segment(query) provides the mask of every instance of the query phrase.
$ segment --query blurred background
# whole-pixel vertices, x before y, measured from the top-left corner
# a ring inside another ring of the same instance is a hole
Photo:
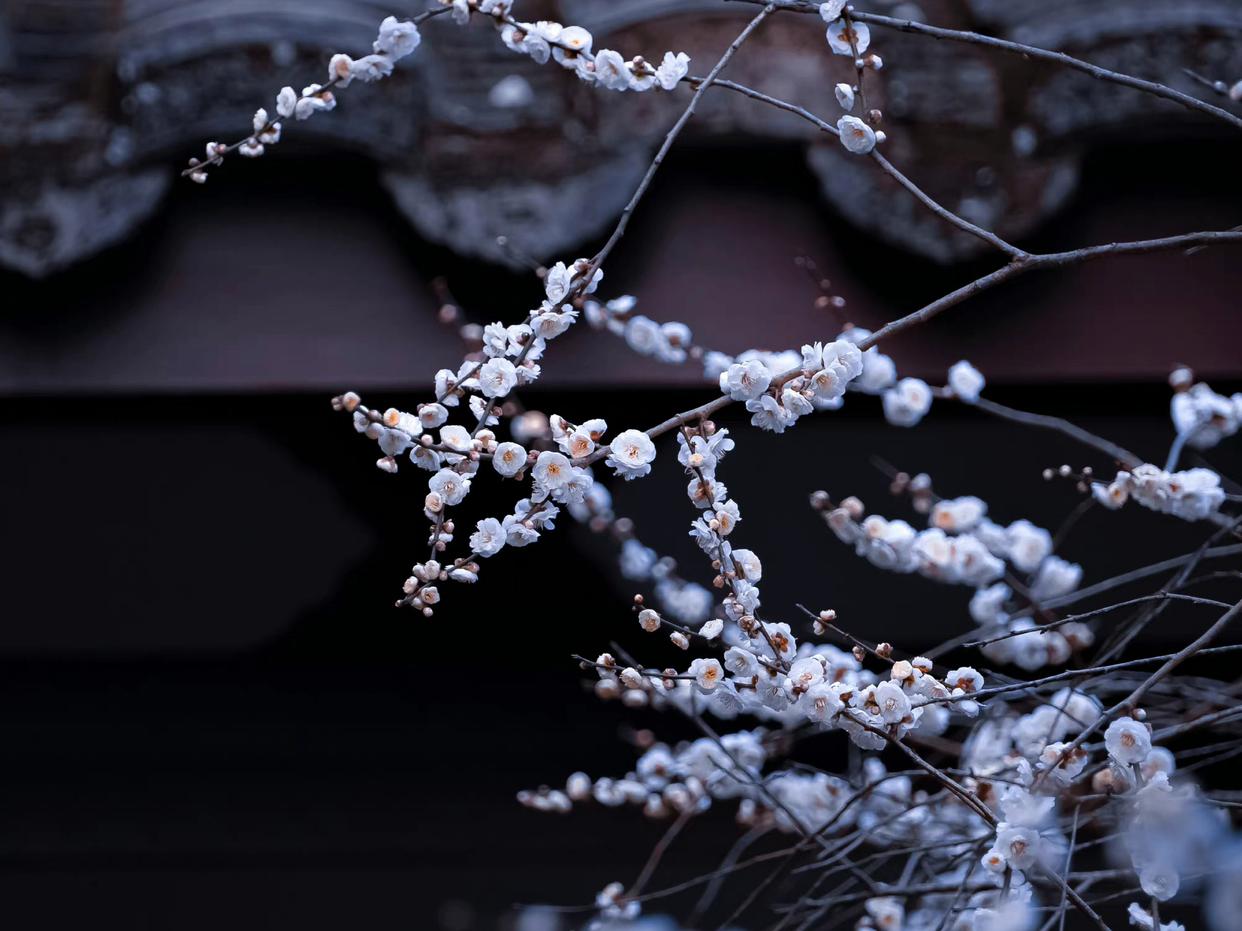
[[[413,408],[463,349],[437,318],[445,283],[468,320],[516,322],[539,299],[539,284],[495,239],[546,262],[593,254],[684,100],[684,95],[599,95],[563,74],[509,54],[485,24],[430,23],[419,51],[382,84],[343,91],[337,112],[286,127],[285,140],[259,162],[230,161],[201,188],[176,177],[207,139],[234,140],[281,86],[315,80],[331,52],[366,49],[382,16],[417,12],[367,0],[11,0],[0,12],[0,618],[0,893],[10,927],[251,928],[274,926],[478,929],[509,926],[513,902],[587,903],[607,881],[631,879],[662,829],[623,811],[541,815],[517,807],[513,794],[578,770],[623,774],[635,756],[617,737],[646,726],[668,740],[688,735],[679,722],[595,702],[569,654],[598,654],[616,639],[657,663],[672,660],[634,625],[611,544],[573,525],[490,563],[479,587],[452,592],[434,624],[391,606],[422,544],[419,473],[380,474],[373,449],[327,401],[349,388],[374,405]],[[830,338],[846,321],[875,328],[996,266],[975,241],[951,232],[884,177],[792,118],[723,92],[709,95],[608,265],[602,295],[635,294],[647,316],[689,323],[699,343],[729,352]],[[1179,107],[1066,71],[873,29],[873,47],[887,62],[872,91],[886,115],[888,157],[941,202],[1035,251],[1235,226],[1242,138]],[[1159,462],[1171,441],[1166,373],[1184,363],[1226,394],[1242,386],[1237,250],[1219,248],[1098,262],[1021,278],[885,345],[902,373],[937,381],[963,356],[985,371],[994,400],[1071,419]],[[986,497],[997,520],[1071,513],[1080,500],[1072,487],[1040,480],[1044,466],[1111,465],[1092,452],[943,404],[915,431],[886,427],[873,398],[852,398],[844,411],[809,418],[782,438],[748,432],[724,469],[745,516],[740,538],[765,559],[765,606],[786,617],[795,602],[836,609],[848,629],[914,649],[969,629],[965,593],[875,571],[832,538],[805,500],[817,487],[907,517],[873,459],[932,475],[940,492]],[[1236,2],[877,1],[867,8],[1020,39],[1201,94],[1182,68],[1225,81],[1242,77],[1242,11]],[[710,397],[696,366],[664,367],[581,325],[553,345],[527,407],[641,428]],[[704,73],[751,11],[713,0],[527,0],[518,15],[580,24],[626,55],[685,49]],[[728,75],[829,116],[847,62],[828,55],[819,19],[789,15],[765,23]],[[1180,522],[1128,511],[1087,515],[1061,551],[1092,580],[1196,546],[1200,537]],[[613,491],[644,541],[677,558],[687,577],[709,581],[684,529],[693,516],[664,443],[653,477]],[[664,869],[672,879],[709,869],[734,829],[721,811],[697,824]],[[845,308],[828,308],[796,258],[811,257]],[[507,496],[474,494],[464,521],[510,506]],[[1208,454],[1221,473],[1240,475],[1237,441]],[[1148,631],[1149,646],[1184,638],[1185,624]],[[822,763],[841,759],[844,745],[826,738]]]

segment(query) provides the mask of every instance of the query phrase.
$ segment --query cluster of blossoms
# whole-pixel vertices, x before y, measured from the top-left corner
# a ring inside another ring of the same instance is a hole
[[[592,300],[584,301],[583,314],[588,324],[597,329],[604,329],[623,339],[635,353],[669,364],[682,364],[694,350],[692,333],[689,327],[679,322],[660,323],[634,311],[638,300],[628,294],[603,303]]]
[[[689,57],[684,53],[666,52],[661,62],[654,66],[638,55],[627,61],[619,52],[609,49],[593,50],[594,38],[589,31],[579,26],[567,26],[555,21],[520,22],[512,16],[513,0],[440,0],[443,5],[450,8],[455,22],[465,26],[476,13],[494,22],[506,47],[515,52],[526,55],[540,65],[551,60],[572,72],[583,82],[618,91],[646,91],[657,87],[666,91],[672,90],[687,76]]]
[[[1003,527],[987,518],[987,504],[973,495],[933,501],[928,477],[920,474],[911,481],[909,487],[917,510],[929,512],[929,528],[918,530],[902,519],[889,520],[875,513],[864,517],[865,507],[859,499],[850,496],[833,508],[824,493],[813,495],[813,504],[822,510],[825,521],[837,537],[878,568],[901,573],[917,573],[934,581],[967,585],[976,589],[969,606],[971,618],[995,632],[1007,634],[982,648],[985,656],[997,663],[1012,663],[1029,670],[1065,662],[1074,652],[1092,644],[1092,633],[1086,625],[1074,622],[1051,629],[1041,629],[1028,617],[1011,617],[1007,607],[1015,597],[1012,588],[1002,580],[1011,571],[1025,575],[1030,581],[1022,590],[1023,598],[1035,605],[1071,593],[1081,581],[1082,567],[1053,554],[1051,533],[1022,518]]]
[[[659,322],[636,312],[637,299],[627,295],[602,303],[588,299],[583,306],[584,317],[592,327],[613,333],[639,354],[669,364],[681,364],[693,359],[702,363],[705,379],[716,384],[734,400],[745,400],[757,426],[780,433],[806,411],[840,408],[845,390],[880,396],[886,420],[894,426],[911,427],[917,425],[930,409],[936,390],[918,377],[899,378],[894,360],[874,346],[861,351],[861,370],[854,352],[839,343],[861,343],[872,335],[870,330],[850,325],[831,344],[804,346],[801,350],[767,351],[753,348],[736,355],[696,345],[690,327],[678,321]],[[982,373],[965,359],[951,366],[941,395],[970,404],[977,402],[986,383]],[[803,381],[785,381],[799,371],[814,382],[809,391]],[[771,401],[764,401],[761,396],[771,389]]]
[[[1217,851],[1227,837],[1227,822],[1205,805],[1191,782],[1171,783],[1176,766],[1173,754],[1163,747],[1153,747],[1150,727],[1141,720],[1124,716],[1112,722],[1104,735],[1109,767],[1097,774],[1097,781],[1111,791],[1121,794],[1124,805],[1120,813],[1120,846],[1129,859],[1144,893],[1153,901],[1165,903],[1177,895],[1184,878],[1212,870],[1217,858]],[[1154,929],[1152,915],[1135,902],[1129,908],[1131,924]],[[1161,931],[1182,931],[1179,922],[1161,923]]]
[[[818,343],[803,345],[799,367],[788,373],[775,373],[758,357],[732,363],[719,377],[720,389],[733,400],[745,402],[746,409],[752,413],[751,425],[780,434],[800,417],[815,410],[839,407],[848,385],[863,373],[862,353],[852,341],[840,339],[827,344]]]
[[[833,54],[851,58],[860,77],[865,69],[880,71],[884,63],[878,54],[868,52],[870,45],[870,30],[866,24],[851,21],[845,0],[829,0],[819,6],[820,17],[827,23],[826,39]],[[880,110],[871,110],[861,118],[851,115],[859,89],[859,84],[840,83],[835,86],[835,98],[845,113],[837,122],[838,137],[845,148],[855,154],[869,154],[876,145],[885,141],[885,133],[874,128],[881,120]]]
[[[310,83],[299,93],[287,85],[277,94],[274,118],[262,107],[253,115],[251,136],[234,145],[208,142],[205,159],[191,158],[184,174],[197,183],[206,183],[209,168],[220,165],[231,151],[250,158],[262,156],[266,147],[281,141],[281,119],[305,120],[317,113],[334,110],[337,102],[333,90],[346,88],[355,80],[369,84],[391,75],[396,62],[412,53],[422,41],[417,24],[435,13],[450,12],[454,21],[465,26],[476,13],[494,22],[502,41],[510,49],[543,64],[552,60],[576,74],[582,82],[617,91],[673,90],[687,77],[690,58],[683,52],[666,52],[659,64],[653,65],[640,55],[628,60],[612,48],[593,51],[593,36],[586,29],[551,21],[519,22],[512,15],[513,0],[440,0],[441,8],[403,22],[390,15],[381,24],[370,54],[357,58],[338,52],[330,56],[325,84]]]
[[[371,54],[355,59],[342,53],[334,54],[330,59],[326,84],[313,83],[303,88],[300,95],[287,85],[277,95],[275,107],[278,118],[304,120],[319,112],[331,111],[337,104],[332,88],[345,88],[355,79],[365,83],[375,82],[391,74],[395,62],[411,54],[420,44],[421,38],[417,25],[411,21],[399,21],[390,15],[381,24]],[[280,142],[282,126],[278,119],[271,117],[266,109],[260,108],[254,115],[252,121],[253,134],[234,147],[211,141],[206,145],[206,161],[190,159],[188,175],[196,183],[206,183],[207,168],[221,164],[228,153],[234,149],[242,156],[252,158],[264,155],[265,147]]]
[[[1149,509],[1191,521],[1207,519],[1218,512],[1225,499],[1225,493],[1220,484],[1220,476],[1210,469],[1196,468],[1172,473],[1151,464],[1142,464],[1129,471],[1119,471],[1110,483],[1093,482],[1090,489],[1096,501],[1111,509],[1118,509],[1131,499]]]
[[[1204,382],[1195,383],[1193,373],[1182,367],[1171,374],[1170,383],[1175,391],[1171,403],[1171,417],[1178,435],[1186,437],[1186,442],[1192,447],[1202,450],[1214,447],[1222,440],[1235,434],[1242,425],[1242,391],[1227,397],[1214,391]]]

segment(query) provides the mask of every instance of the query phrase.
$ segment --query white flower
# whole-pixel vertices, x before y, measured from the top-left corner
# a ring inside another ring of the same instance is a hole
[[[689,667],[689,674],[695,677],[696,684],[702,689],[706,691],[714,690],[724,679],[724,671],[719,662],[713,658],[696,658]]]
[[[929,522],[933,526],[950,533],[960,533],[972,529],[986,514],[987,504],[975,496],[964,496],[953,499],[942,499],[933,506]]]
[[[819,10],[821,17],[827,22],[831,23],[840,18],[844,10],[847,0],[827,0],[827,2],[821,3]]]
[[[514,365],[507,358],[492,358],[481,367],[477,376],[480,384],[480,389],[484,395],[490,398],[498,398],[506,396],[517,384],[517,373]]]
[[[908,697],[900,687],[891,681],[885,681],[876,686],[873,695],[873,699],[878,707],[880,716],[884,722],[892,724],[900,723],[911,713],[911,706]]]
[[[533,332],[539,337],[546,340],[552,339],[564,333],[577,319],[578,312],[569,305],[564,305],[561,311],[549,310],[541,311],[532,322]]]
[[[1147,894],[1160,901],[1167,901],[1175,896],[1180,886],[1180,877],[1177,870],[1168,862],[1143,863],[1137,870],[1141,887]]]
[[[653,442],[643,431],[628,429],[617,435],[611,442],[609,447],[611,454],[605,462],[627,481],[644,476],[651,471],[651,463],[655,457],[655,447]]]
[[[1013,565],[1023,572],[1034,572],[1051,552],[1052,540],[1050,532],[1023,519],[1012,522],[1006,530],[1006,556]]]
[[[278,114],[282,117],[287,118],[293,115],[298,101],[298,96],[292,87],[286,86],[279,93],[276,99],[276,107]]]
[[[377,39],[373,42],[373,52],[384,54],[396,60],[406,56],[413,52],[420,43],[421,37],[415,24],[409,21],[399,21],[393,16],[388,16],[381,22]]]
[[[546,450],[540,453],[532,470],[533,479],[543,488],[549,491],[555,491],[564,487],[571,482],[573,469],[569,459],[560,453]]]
[[[473,552],[484,557],[489,557],[499,552],[506,542],[506,532],[500,521],[494,518],[487,518],[476,522],[477,531],[471,535],[469,542]]]
[[[259,142],[265,145],[273,145],[279,143],[281,136],[282,125],[279,121],[271,123],[268,128],[258,134],[257,138]]]
[[[252,128],[255,133],[260,133],[268,123],[268,114],[265,108],[259,108],[255,113],[252,119]]]
[[[399,430],[384,430],[379,437],[378,444],[383,452],[390,457],[399,455],[407,450],[412,442],[408,434]]]
[[[1044,601],[1061,596],[1077,588],[1082,576],[1081,565],[1070,563],[1056,556],[1049,556],[1042,563],[1031,587],[1031,595],[1038,601]]]
[[[1099,503],[1111,510],[1117,510],[1125,504],[1129,497],[1128,473],[1119,473],[1117,479],[1107,485],[1101,482],[1092,482],[1091,489],[1093,498]]]
[[[948,672],[944,679],[944,684],[951,689],[960,689],[966,693],[974,693],[983,687],[984,681],[983,676],[972,667],[967,666],[957,668]]]
[[[625,61],[619,53],[610,49],[605,49],[596,53],[594,60],[594,72],[597,82],[609,89],[622,91],[628,89],[630,81],[630,73]]]
[[[877,141],[875,131],[862,120],[854,116],[844,115],[837,121],[840,143],[849,151],[856,154],[867,154],[873,150]]]
[[[580,54],[589,55],[591,51],[593,40],[592,33],[579,26],[568,26],[563,29],[558,38],[559,45]],[[565,53],[558,48],[562,55]],[[562,59],[558,56],[558,61]]]
[[[998,830],[994,849],[999,852],[1009,866],[1018,870],[1027,870],[1036,863],[1040,852],[1041,838],[1037,830],[1028,827],[1006,826]]]
[[[1009,599],[1011,592],[1007,585],[1003,583],[998,583],[986,588],[980,588],[971,599],[969,607],[969,612],[973,620],[979,624],[1001,624],[1009,618],[1003,609],[1004,603]]]
[[[723,622],[719,619],[713,619],[704,623],[699,631],[699,635],[705,639],[710,640],[714,640],[719,637],[723,630]]]
[[[452,506],[460,504],[469,491],[471,477],[462,475],[448,468],[443,468],[429,479],[429,490],[439,495],[445,505]]]
[[[873,347],[863,352],[863,370],[861,375],[854,381],[853,386],[866,393],[877,394],[892,386],[896,380],[896,368],[892,358],[880,352]]]
[[[511,478],[527,466],[527,452],[522,446],[513,442],[505,442],[498,445],[494,451],[492,461],[495,471],[504,477]]]
[[[732,561],[740,572],[742,577],[751,582],[759,582],[762,577],[762,564],[758,556],[752,551],[748,549],[734,549],[731,554]],[[717,511],[718,520],[721,512]]]
[[[847,24],[843,19],[837,19],[829,23],[827,31],[827,40],[833,52],[837,54],[852,57],[860,56],[868,49],[870,40],[869,27],[862,23]]]
[[[797,706],[810,720],[821,723],[825,723],[835,719],[844,707],[839,691],[827,683],[821,682],[809,687],[799,700]]]
[[[663,333],[658,323],[643,315],[635,315],[626,321],[624,334],[627,345],[636,352],[642,355],[654,355],[658,353],[664,343]]]
[[[771,431],[779,434],[784,432],[785,428],[793,423],[796,418],[771,395],[765,394],[760,397],[746,402],[746,409],[752,413],[751,424],[758,428]]]
[[[352,80],[351,67],[354,61],[348,54],[336,53],[330,59],[328,67],[328,81],[336,80],[337,86],[347,87]]]
[[[1105,733],[1105,745],[1110,757],[1123,766],[1142,763],[1146,759],[1152,748],[1150,732],[1145,725],[1129,717],[1121,717],[1111,723]]]
[[[444,406],[438,403],[433,402],[419,406],[417,417],[420,425],[425,429],[433,429],[442,425],[447,421],[448,411]]]
[[[1068,785],[1084,771],[1089,756],[1080,750],[1066,756],[1065,752],[1070,745],[1066,742],[1055,742],[1047,745],[1039,755],[1038,761],[1043,769],[1050,770],[1052,778],[1061,785]]]
[[[746,362],[733,364],[720,376],[719,383],[721,390],[729,395],[732,400],[753,400],[767,390],[772,380],[772,373],[764,363],[756,358]]]
[[[760,665],[756,656],[752,651],[736,646],[730,646],[723,655],[726,668],[735,676],[742,679],[748,679],[759,672]]]
[[[294,109],[294,116],[299,120],[306,120],[315,113],[321,111],[329,111],[335,108],[336,102],[332,92],[323,90],[320,84],[312,84],[303,88],[301,97],[297,99]]]
[[[993,908],[976,908],[970,915],[969,931],[1031,931],[1035,923],[1035,914],[1029,903],[1018,897],[1013,897]],[[965,931],[961,923],[955,926]]]
[[[558,304],[565,299],[569,292],[572,284],[572,273],[563,262],[558,261],[553,267],[548,270],[544,280],[545,286],[545,292],[549,301],[554,305]]]
[[[1128,907],[1127,912],[1129,919],[1129,923],[1143,931],[1154,931],[1154,921],[1150,913],[1137,903],[1131,902]],[[1172,921],[1168,922],[1161,922],[1159,931],[1185,931],[1185,927],[1179,922]],[[1218,926],[1213,924],[1209,925],[1218,931],[1226,931],[1226,925],[1224,921]],[[1234,916],[1230,915],[1225,921],[1232,921]]]
[[[917,378],[907,377],[902,379],[892,388],[885,391],[882,397],[883,407],[886,419],[894,426],[911,427],[920,422],[930,408],[932,400],[931,390],[925,382]]]
[[[393,69],[393,59],[385,55],[373,54],[353,61],[350,67],[350,76],[366,83],[372,83],[390,75]]]
[[[676,53],[666,52],[661,63],[657,68],[655,78],[661,88],[667,91],[673,90],[676,86],[688,73],[689,56],[683,52]]]
[[[905,916],[905,908],[900,899],[890,896],[869,899],[865,904],[865,910],[872,920],[877,931],[901,931]]]
[[[862,353],[853,342],[841,339],[825,345],[818,343],[801,346],[803,372],[810,375],[811,385],[818,399],[829,400],[843,395],[849,382],[861,375],[863,368]]]
[[[1208,449],[1219,443],[1221,439],[1233,435],[1242,425],[1242,394],[1236,394],[1229,398],[1215,392],[1205,383],[1197,383],[1188,390],[1175,393],[1171,403],[1171,416],[1178,433],[1188,435],[1188,444],[1199,449]]]
[[[972,365],[968,361],[962,360],[953,365],[948,371],[948,386],[955,396],[964,402],[972,403],[978,400],[980,394],[986,383],[984,376]]]
[[[446,425],[440,429],[440,436],[442,444],[452,450],[463,453],[470,451],[473,445],[473,440],[469,431],[462,425]]]
[[[852,110],[855,102],[855,95],[851,85],[844,83],[838,83],[834,89],[836,99],[842,109],[848,112]]]
[[[790,667],[787,673],[786,688],[792,691],[803,692],[824,680],[824,667],[820,660],[814,657],[805,657],[794,662]]]

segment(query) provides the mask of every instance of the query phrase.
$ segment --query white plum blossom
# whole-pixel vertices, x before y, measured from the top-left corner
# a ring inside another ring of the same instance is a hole
[[[733,563],[743,578],[752,583],[760,581],[762,577],[762,564],[760,559],[753,551],[743,548],[732,549],[731,558]],[[722,511],[717,511],[717,520]]]
[[[475,533],[471,535],[469,542],[473,552],[484,557],[490,557],[499,552],[505,544],[507,534],[500,521],[494,518],[486,518],[477,522]]]
[[[1052,537],[1048,531],[1034,525],[1027,520],[1021,519],[1010,524],[1006,530],[1006,556],[1013,565],[1021,571],[1029,573],[1037,570],[1052,551]]]
[[[279,115],[285,118],[293,116],[298,100],[298,96],[292,87],[286,86],[278,94],[276,100],[276,109]]]
[[[846,83],[839,83],[835,85],[834,92],[837,101],[841,108],[847,112],[852,111],[855,101],[855,93],[852,86]]]
[[[565,486],[571,479],[572,466],[569,459],[562,454],[546,450],[539,453],[532,471],[533,477],[538,484],[549,490],[556,490]]]
[[[953,365],[948,371],[948,386],[954,396],[966,403],[973,403],[977,401],[983,388],[985,387],[986,381],[982,373],[967,361],[961,360]]]
[[[975,527],[987,513],[987,504],[975,496],[965,496],[953,499],[942,499],[933,506],[929,521],[930,525],[950,533],[958,533],[968,531]]]
[[[373,83],[392,74],[393,67],[393,59],[386,55],[380,54],[372,54],[350,62],[349,73],[351,79],[355,78],[364,83]]]
[[[609,445],[610,453],[605,462],[627,481],[647,475],[651,470],[651,464],[655,458],[655,445],[646,434],[639,430],[629,429],[617,435]]]
[[[1229,398],[1215,392],[1205,383],[1196,383],[1187,390],[1175,393],[1171,402],[1171,417],[1178,434],[1186,436],[1188,444],[1198,449],[1204,450],[1216,446],[1221,440],[1237,433],[1242,423],[1242,393],[1236,393]]]
[[[1146,759],[1152,748],[1150,732],[1145,725],[1131,718],[1123,717],[1111,722],[1105,733],[1105,744],[1111,758],[1125,766],[1141,763]]]
[[[1057,556],[1049,556],[1042,563],[1030,588],[1032,596],[1038,601],[1045,601],[1065,595],[1078,587],[1082,576],[1082,569],[1080,565],[1071,563]]]
[[[826,22],[831,23],[840,18],[846,6],[847,0],[829,0],[820,4],[819,11],[822,19]]]
[[[444,468],[437,472],[429,481],[429,489],[440,496],[445,505],[452,506],[458,505],[463,501],[470,489],[471,479],[449,468]]]
[[[416,25],[409,21],[398,21],[395,17],[390,15],[381,22],[378,35],[373,44],[373,52],[385,55],[395,60],[408,56],[418,47],[421,41],[421,36]]]
[[[912,427],[919,423],[929,410],[932,402],[932,393],[926,382],[916,378],[906,377],[897,382],[896,386],[885,391],[882,396],[883,407],[886,419],[895,426]]]
[[[630,73],[622,56],[616,51],[609,49],[604,49],[596,53],[594,60],[594,74],[596,82],[608,89],[624,91],[629,89],[630,79]]]
[[[492,358],[481,367],[478,376],[481,391],[489,398],[501,398],[507,396],[517,384],[517,371],[513,364],[506,358]]]
[[[801,346],[802,370],[810,379],[810,385],[817,398],[828,400],[842,396],[848,385],[862,373],[863,367],[862,353],[853,342],[841,339],[828,344],[815,343]]]
[[[444,425],[440,430],[440,440],[443,445],[454,451],[463,453],[469,451],[473,444],[473,439],[469,431],[463,425]]]
[[[837,121],[837,127],[841,144],[850,152],[856,154],[868,154],[874,149],[877,142],[877,136],[874,130],[864,121],[851,115],[844,115]]]
[[[843,19],[836,19],[829,23],[827,31],[827,39],[830,47],[835,54],[853,57],[859,56],[866,52],[870,42],[870,36],[869,27],[863,23],[848,23]]]
[[[1131,499],[1151,510],[1172,515],[1188,521],[1208,519],[1218,512],[1226,497],[1218,474],[1207,468],[1196,468],[1172,473],[1150,464],[1142,464],[1129,471],[1118,471],[1112,483],[1092,483],[1093,498],[1111,509],[1118,509]]]
[[[661,63],[656,70],[655,78],[660,87],[667,91],[673,90],[682,79],[688,74],[689,56],[682,52],[678,53],[666,52]]]
[[[513,442],[505,442],[498,445],[492,456],[492,463],[496,472],[507,478],[512,478],[524,469],[527,464],[527,452],[522,446]]]
[[[746,402],[746,409],[752,413],[751,424],[755,427],[777,433],[783,433],[785,429],[793,423],[796,417],[774,397],[768,394],[762,395]]]
[[[724,671],[719,662],[714,659],[697,658],[689,666],[688,674],[693,676],[698,687],[704,690],[713,690],[724,681]]]
[[[737,363],[730,365],[727,371],[721,374],[719,381],[720,387],[733,401],[747,401],[757,398],[766,391],[773,379],[773,374],[761,360],[752,359],[743,363]]]

